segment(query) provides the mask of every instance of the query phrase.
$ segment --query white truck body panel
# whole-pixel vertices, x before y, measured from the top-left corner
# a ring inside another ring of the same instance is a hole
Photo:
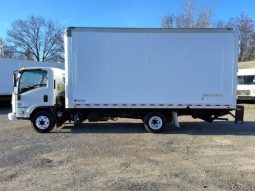
[[[27,60],[18,60],[14,59],[0,58],[0,95],[12,95],[13,87],[12,82],[13,84],[13,72],[16,70],[18,70],[25,67],[52,67],[62,69],[64,69],[64,64],[47,62],[39,62]]]
[[[188,107],[193,108],[236,108],[236,82],[237,66],[238,44],[238,35],[235,31],[226,29],[130,29],[84,28],[73,28],[70,33],[67,31],[65,37],[66,99],[66,108],[184,108]]]
[[[251,68],[249,69],[240,69],[238,70],[238,74],[239,82],[237,88],[237,92],[238,100],[254,100],[255,102],[255,68]]]

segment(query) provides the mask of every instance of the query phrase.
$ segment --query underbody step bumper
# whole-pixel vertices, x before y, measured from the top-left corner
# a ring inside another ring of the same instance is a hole
[[[238,96],[238,100],[241,101],[255,101],[255,96]]]

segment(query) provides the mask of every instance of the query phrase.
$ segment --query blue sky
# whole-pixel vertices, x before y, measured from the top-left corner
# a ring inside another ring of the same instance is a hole
[[[103,26],[114,27],[160,27],[160,21],[162,16],[168,13],[177,13],[182,11],[183,0],[0,0],[0,37],[6,37],[6,32],[12,22],[17,19],[23,19],[31,15],[42,16],[56,21],[65,26],[98,26],[105,27]],[[208,2],[212,2],[216,7],[214,19],[222,18],[226,20],[231,17],[239,15],[242,12],[246,12],[247,14],[255,19],[255,0],[195,0],[197,6],[202,6]]]

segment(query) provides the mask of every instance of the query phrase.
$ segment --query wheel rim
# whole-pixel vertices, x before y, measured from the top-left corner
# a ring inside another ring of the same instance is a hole
[[[163,123],[162,119],[158,116],[154,116],[150,118],[149,123],[150,128],[154,130],[158,130],[162,127]]]
[[[50,121],[48,117],[44,116],[39,116],[38,118],[37,116],[35,123],[37,128],[42,130],[47,129],[50,125]]]

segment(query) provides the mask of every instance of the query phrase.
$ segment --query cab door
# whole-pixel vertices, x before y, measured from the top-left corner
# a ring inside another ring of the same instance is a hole
[[[51,70],[43,69],[30,69],[26,70],[22,70],[19,81],[18,86],[18,91],[16,109],[16,117],[21,118],[29,118],[34,109],[38,107],[52,106],[53,104],[53,85],[52,81],[53,75]]]

